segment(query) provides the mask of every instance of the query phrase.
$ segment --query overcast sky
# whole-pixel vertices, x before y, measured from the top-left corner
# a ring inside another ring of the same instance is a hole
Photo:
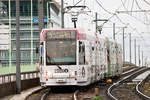
[[[80,28],[82,28],[90,30],[94,32],[95,30],[95,24],[93,21],[95,16],[95,12],[98,12],[98,18],[101,19],[109,19],[109,21],[103,25],[103,29],[102,34],[104,34],[111,38],[112,38],[113,34],[112,26],[114,22],[116,25],[116,27],[123,27],[127,26],[127,28],[125,30],[126,36],[125,41],[126,60],[129,61],[129,38],[128,34],[131,33],[132,33],[132,62],[136,62],[134,60],[134,42],[133,44],[135,37],[137,40],[137,45],[140,45],[141,47],[141,51],[143,51],[145,57],[148,56],[150,61],[150,33],[146,33],[149,32],[150,32],[150,16],[149,12],[139,12],[139,11],[146,10],[150,10],[150,1],[148,0],[64,0],[65,4],[65,8],[67,6],[71,6],[77,3],[77,2],[81,2],[77,5],[84,5],[88,7],[88,8],[85,9],[85,11],[92,11],[85,14],[79,14],[78,19],[77,27]],[[73,23],[71,21],[71,14],[65,14],[65,26],[68,27],[73,27]],[[116,34],[116,39],[118,42],[122,44],[122,28],[116,28],[117,36]],[[126,11],[126,13],[116,13],[116,11]],[[102,25],[104,23],[102,22],[98,22],[98,25]],[[132,13],[129,11],[133,11]],[[138,11],[138,12],[134,12],[134,11]],[[60,2],[60,0],[57,1]],[[108,18],[112,17],[111,18],[111,19]]]

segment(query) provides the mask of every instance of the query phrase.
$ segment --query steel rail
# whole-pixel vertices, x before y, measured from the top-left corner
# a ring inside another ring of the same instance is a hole
[[[139,96],[144,100],[150,100],[150,97],[146,95],[140,91],[139,87],[142,83],[143,82],[147,79],[148,76],[149,78],[150,75],[148,75],[145,79],[139,82],[136,86],[136,91]]]
[[[42,95],[40,100],[45,100],[49,93],[49,91],[47,92]]]
[[[107,94],[110,98],[114,100],[119,100],[111,94],[111,91],[115,88],[128,80],[128,81],[132,79],[137,76],[137,75],[142,73],[150,69],[141,69],[135,72],[130,75],[128,75],[128,76],[123,78],[123,80],[121,80],[111,85],[107,90]]]
[[[74,100],[77,100],[77,94],[79,91],[78,89],[74,94]]]

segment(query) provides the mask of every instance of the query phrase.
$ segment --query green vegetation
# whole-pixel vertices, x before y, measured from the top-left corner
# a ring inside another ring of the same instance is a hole
[[[150,95],[150,83],[148,82],[147,81],[144,85],[144,94],[148,95],[149,97]]]
[[[0,66],[0,75],[8,74],[12,73],[16,73],[16,66],[14,65],[10,67],[9,66],[3,67]],[[21,65],[21,72],[25,72],[36,71],[36,66],[34,64],[33,66],[29,65]]]
[[[102,97],[98,96],[96,96],[91,100],[103,100]]]

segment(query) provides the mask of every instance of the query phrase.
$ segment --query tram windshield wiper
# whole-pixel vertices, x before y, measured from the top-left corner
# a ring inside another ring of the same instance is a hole
[[[54,62],[55,63],[56,63],[55,60],[48,56],[47,57],[49,60]],[[59,65],[55,65],[60,69],[62,69]]]
[[[60,69],[62,69],[59,65],[55,65]]]

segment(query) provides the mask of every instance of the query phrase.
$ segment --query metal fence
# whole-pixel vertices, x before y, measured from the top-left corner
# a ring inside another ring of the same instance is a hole
[[[16,74],[8,74],[4,75],[0,75],[0,84],[2,84],[16,81]],[[32,72],[25,72],[21,73],[21,80],[31,79],[38,78],[39,77],[38,72],[39,71],[34,71]]]

